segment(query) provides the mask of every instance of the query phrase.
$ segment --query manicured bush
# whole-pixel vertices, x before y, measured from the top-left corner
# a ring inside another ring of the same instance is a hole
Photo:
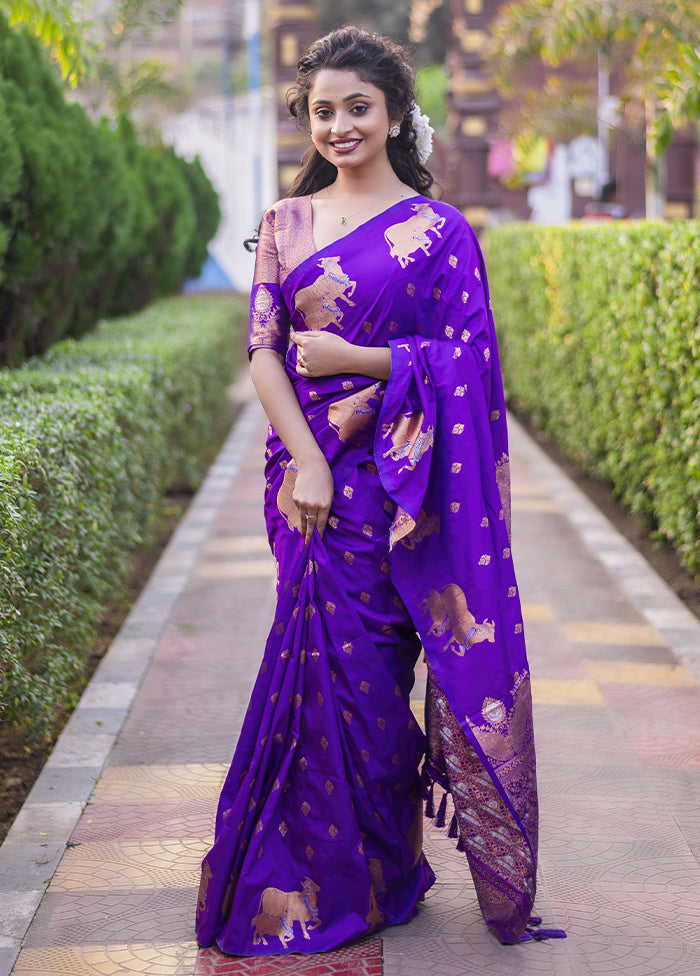
[[[129,120],[92,122],[80,105],[67,102],[52,69],[44,61],[37,41],[24,31],[11,29],[0,13],[0,365],[17,365],[28,355],[41,353],[63,335],[80,335],[94,326],[101,316],[124,314],[177,290],[185,278],[197,275],[206,257],[206,246],[216,232],[220,217],[218,197],[200,164],[179,160],[172,149],[144,146]]]
[[[123,582],[134,546],[150,540],[158,504],[167,486],[173,482],[197,484],[203,459],[210,455],[231,421],[226,388],[231,382],[243,305],[227,297],[191,297],[161,301],[133,317],[105,322],[85,339],[61,341],[44,359],[31,361],[22,368],[0,373],[0,709],[1,719],[29,727],[36,736],[47,729],[72,677],[80,674],[104,602]]]
[[[661,537],[670,540],[691,570],[700,575],[700,254],[700,221],[660,223],[577,224],[553,228],[516,224],[492,229],[488,236],[490,279],[508,399],[554,439],[558,446],[590,472],[609,480],[620,498],[655,527]]]

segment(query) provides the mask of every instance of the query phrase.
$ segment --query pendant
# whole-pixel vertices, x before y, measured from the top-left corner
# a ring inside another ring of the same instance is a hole
[[[347,222],[345,217],[343,216],[342,215],[340,219],[341,225],[345,225]]]

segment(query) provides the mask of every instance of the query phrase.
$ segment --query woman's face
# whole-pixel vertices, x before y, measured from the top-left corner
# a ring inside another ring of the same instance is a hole
[[[385,95],[382,90],[364,81],[352,70],[326,69],[319,70],[309,94],[308,103],[312,141],[318,152],[339,169],[360,167],[387,157],[386,144],[391,121],[388,115]]]

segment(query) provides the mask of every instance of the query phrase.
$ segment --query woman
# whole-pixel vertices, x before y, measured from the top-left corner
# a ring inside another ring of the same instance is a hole
[[[503,396],[483,263],[474,234],[458,212],[425,196],[432,183],[417,133],[413,78],[400,48],[380,37],[349,27],[318,40],[300,62],[290,110],[309,129],[313,145],[287,198],[268,210],[261,223],[251,308],[250,349],[253,382],[271,423],[267,449],[265,515],[278,573],[278,608],[239,743],[219,803],[215,843],[204,861],[197,924],[198,942],[241,955],[323,951],[412,916],[435,877],[422,852],[422,797],[432,817],[434,783],[445,791],[435,822],[443,826],[448,792],[455,807],[450,832],[468,858],[485,921],[504,943],[531,937],[536,869],[537,807],[529,680],[518,597],[510,553],[508,462]],[[414,665],[422,644],[429,664],[425,739],[409,707]]]

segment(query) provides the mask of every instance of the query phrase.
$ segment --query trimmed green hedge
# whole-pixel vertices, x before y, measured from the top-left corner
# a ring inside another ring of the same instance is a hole
[[[201,477],[201,461],[215,449],[230,423],[231,413],[226,390],[233,377],[237,335],[245,310],[242,303],[226,297],[192,297],[165,300],[132,317],[105,322],[87,338],[60,342],[43,360],[34,360],[19,370],[0,372],[0,716],[5,721],[26,726],[36,736],[47,730],[72,677],[81,673],[106,598],[123,584],[133,547],[150,539],[159,502],[168,485],[185,479],[192,485]]]
[[[28,356],[44,352],[56,339],[84,334],[103,316],[122,315],[178,290],[185,277],[197,277],[220,221],[219,198],[197,159],[187,163],[168,148],[144,146],[129,119],[92,121],[81,106],[67,101],[51,66],[43,60],[40,44],[25,31],[11,28],[0,12],[0,365],[18,365]]]
[[[508,398],[587,470],[611,481],[618,496],[673,544],[691,571],[700,575],[700,283],[700,221],[661,223],[576,224],[551,228],[511,224],[488,232],[490,280]]]

